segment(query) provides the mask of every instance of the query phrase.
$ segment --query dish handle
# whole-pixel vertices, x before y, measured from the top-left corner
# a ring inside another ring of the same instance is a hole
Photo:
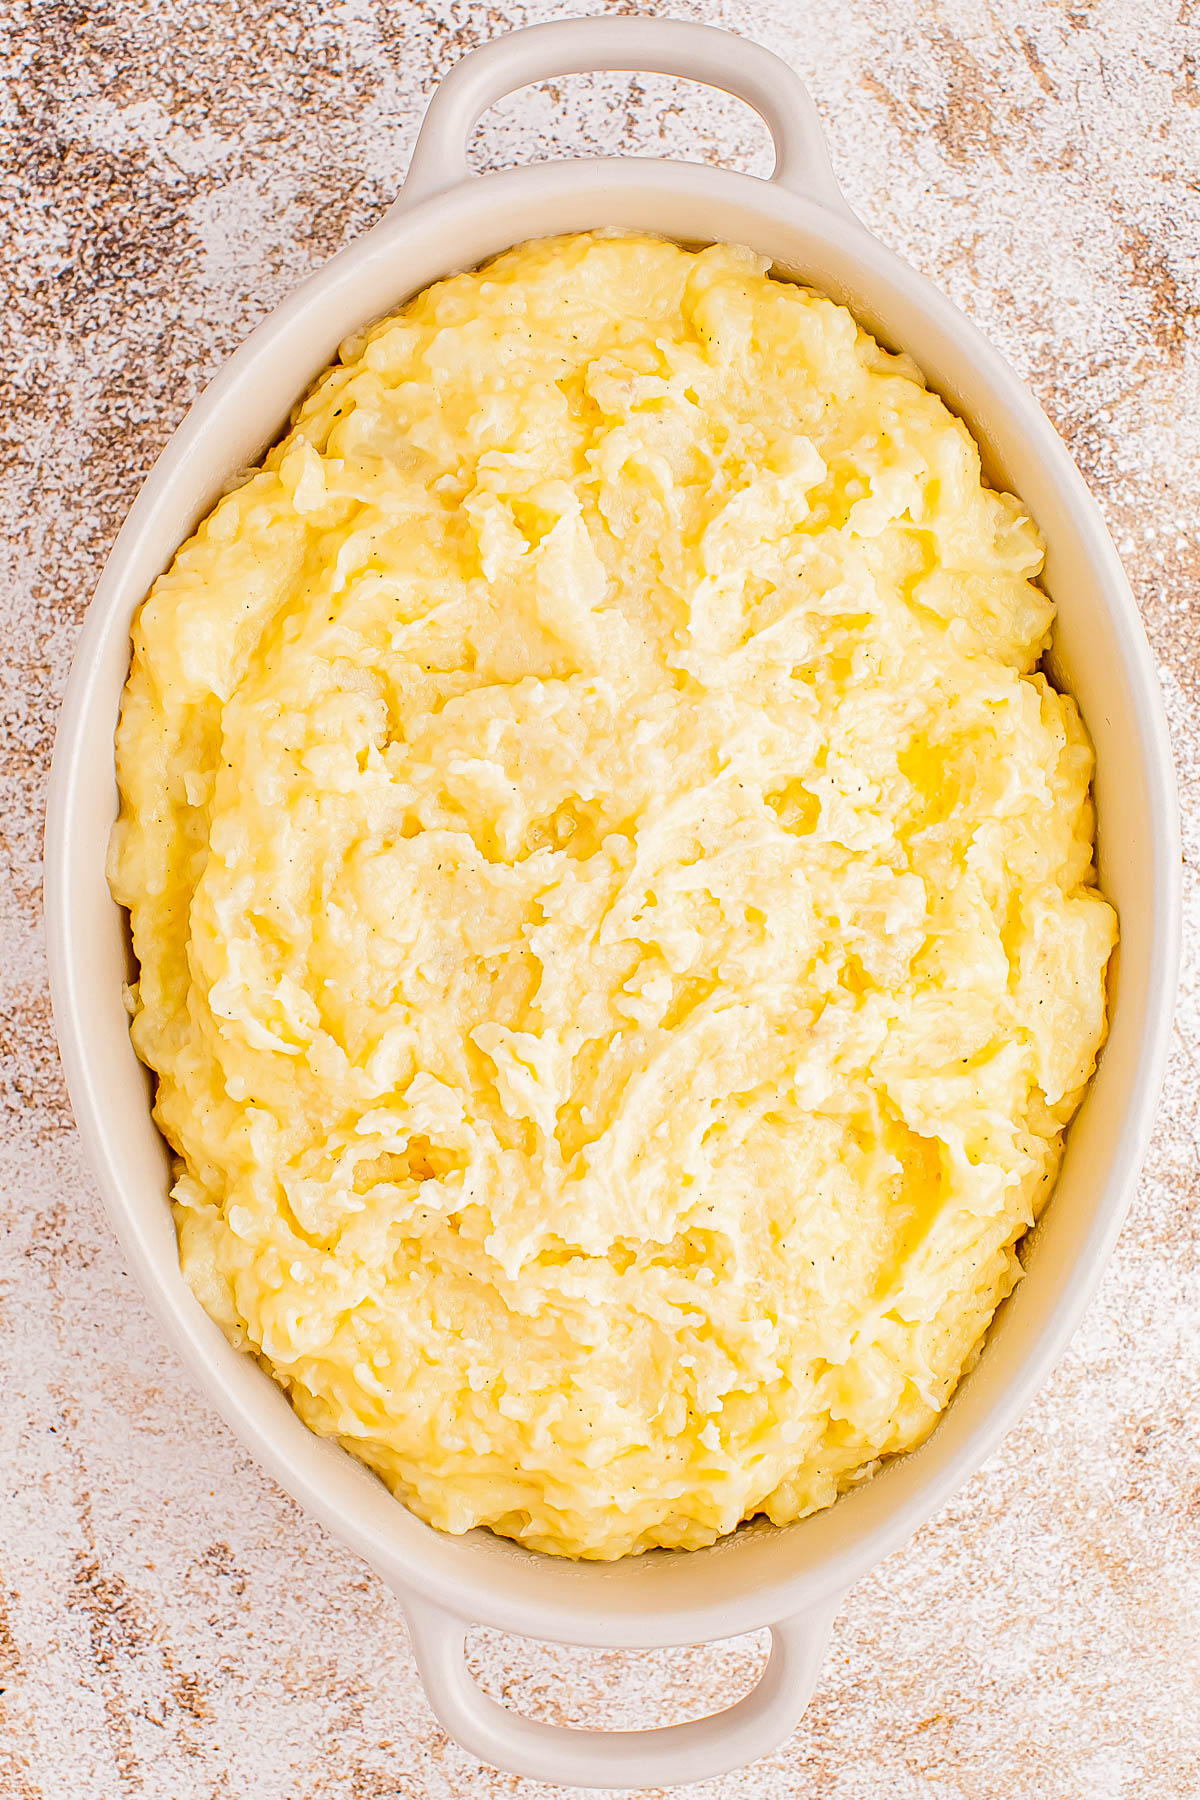
[[[607,1731],[554,1725],[525,1718],[484,1694],[467,1665],[465,1641],[470,1622],[422,1598],[400,1591],[416,1662],[433,1711],[454,1741],[481,1761],[519,1776],[560,1785],[610,1789],[672,1786],[715,1778],[768,1753],[797,1727],[815,1687],[836,1605],[810,1610],[771,1625],[771,1649],[758,1682],[747,1696],[717,1713],[671,1726],[638,1730]]]
[[[437,86],[422,122],[403,189],[390,211],[425,200],[470,178],[467,148],[473,130],[488,108],[508,93],[535,82],[565,75],[603,71],[652,72],[691,79],[731,94],[749,104],[765,122],[773,141],[776,161],[771,179],[796,193],[846,214],[850,212],[834,177],[817,111],[809,92],[788,64],[759,44],[714,27],[669,19],[612,16],[563,20],[519,29],[494,39],[463,57]]]

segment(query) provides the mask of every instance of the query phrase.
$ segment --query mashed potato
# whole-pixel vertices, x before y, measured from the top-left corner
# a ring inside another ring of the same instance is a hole
[[[839,305],[769,276],[748,252],[603,233],[529,245],[432,288],[351,344],[299,409],[287,437],[212,512],[143,605],[117,742],[122,804],[110,879],[131,917],[141,976],[130,997],[136,1049],[158,1075],[157,1118],[180,1159],[174,1196],[183,1271],[211,1317],[269,1368],[308,1425],[360,1456],[419,1516],[453,1533],[481,1524],[547,1551],[605,1559],[654,1545],[703,1546],[757,1512],[783,1523],[820,1507],[930,1430],[1020,1271],[1015,1246],[1043,1203],[1104,1029],[1104,972],[1116,924],[1093,884],[1090,750],[1075,707],[1036,671],[1051,622],[1037,533],[1016,500],[982,486],[976,446],[907,360],[885,353]]]

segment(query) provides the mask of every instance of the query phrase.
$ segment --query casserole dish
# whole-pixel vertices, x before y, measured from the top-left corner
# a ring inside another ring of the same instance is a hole
[[[1178,832],[1167,738],[1148,648],[1102,517],[1058,438],[1025,389],[958,312],[877,242],[848,210],[834,182],[810,97],[787,67],[763,49],[709,28],[644,18],[567,21],[510,34],[464,59],[430,103],[402,195],[376,226],[307,282],[258,329],[196,404],[149,476],[114,547],[83,629],[60,723],[47,816],[46,909],[52,991],[63,1059],[82,1138],[131,1266],[179,1353],[233,1430],[291,1494],[369,1561],[400,1598],[431,1704],[450,1734],[474,1755],[526,1777],[598,1787],[666,1785],[712,1777],[767,1751],[795,1726],[813,1688],[831,1619],[848,1585],[913,1531],[987,1455],[1065,1347],[1121,1222],[1145,1146],[1167,1049],[1178,940]],[[169,1208],[167,1151],[150,1118],[148,1076],[133,1054],[121,989],[129,971],[126,925],[105,884],[105,849],[117,806],[112,739],[129,660],[129,622],[140,600],[234,472],[253,462],[281,429],[291,406],[348,335],[440,277],[526,239],[601,226],[654,231],[690,244],[720,238],[746,244],[850,308],[885,344],[906,350],[979,440],[990,479],[1020,496],[1047,539],[1045,584],[1059,607],[1051,674],[1077,697],[1096,746],[1099,877],[1121,915],[1122,945],[1110,973],[1111,1036],[1072,1130],[1054,1198],[1023,1253],[1028,1274],[997,1315],[983,1355],[928,1441],[822,1512],[783,1529],[755,1522],[708,1549],[587,1564],[542,1556],[480,1531],[453,1538],[423,1525],[350,1455],[306,1429],[268,1375],[229,1345],[182,1280]],[[742,97],[764,116],[777,148],[772,180],[664,161],[586,159],[470,177],[465,153],[472,126],[490,103],[530,81],[595,69],[650,70],[702,80]],[[773,1648],[757,1687],[726,1712],[649,1732],[581,1732],[519,1718],[477,1689],[464,1657],[471,1623],[562,1642],[641,1648],[700,1641],[770,1626]]]

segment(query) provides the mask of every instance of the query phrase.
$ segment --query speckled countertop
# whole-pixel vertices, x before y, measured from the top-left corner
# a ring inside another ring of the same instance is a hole
[[[581,9],[520,0],[276,0],[19,0],[7,16],[0,204],[8,294],[0,314],[3,697],[0,1026],[0,1795],[5,1800],[416,1800],[553,1794],[481,1767],[447,1740],[425,1704],[396,1604],[364,1566],[299,1513],[196,1397],[125,1272],[80,1152],[54,1049],[40,934],[40,823],[57,706],[84,606],[123,515],[160,446],[226,353],[301,276],[379,214],[401,176],[426,94],[461,51],[505,28]],[[1166,1096],[1145,1177],[1108,1276],[1060,1370],[1001,1450],[945,1511],[851,1594],[805,1723],[776,1755],[693,1794],[706,1800],[1195,1800],[1200,1793],[1200,968],[1192,929]],[[810,78],[849,199],[882,237],[950,292],[1032,384],[1101,500],[1135,586],[1162,674],[1182,780],[1193,928],[1200,843],[1200,11],[1191,0],[992,0],[675,0],[668,10],[758,36]],[[738,105],[655,80],[577,79],[506,101],[478,134],[480,165],[588,150],[683,153],[765,171],[763,134]],[[549,1717],[605,1725],[654,1723],[722,1705],[748,1685],[762,1652],[755,1639],[658,1655],[569,1652],[479,1633],[475,1663],[487,1687]]]

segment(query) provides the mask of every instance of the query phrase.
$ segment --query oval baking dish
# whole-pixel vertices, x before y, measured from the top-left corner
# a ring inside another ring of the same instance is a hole
[[[81,635],[58,731],[47,818],[46,903],[51,982],[62,1056],[82,1137],[131,1268],[196,1380],[249,1449],[291,1494],[369,1561],[400,1598],[430,1701],[449,1733],[478,1757],[527,1777],[599,1787],[666,1785],[712,1777],[767,1751],[797,1724],[814,1685],[830,1621],[848,1586],[913,1531],[982,1462],[1058,1358],[1097,1280],[1133,1190],[1166,1058],[1178,948],[1179,852],[1173,777],[1160,699],[1136,609],[1098,510],[1060,441],[1028,392],[959,312],[865,231],[835,186],[810,96],[786,66],[762,48],[707,27],[624,17],[536,26],[497,40],[459,63],[431,100],[402,195],[376,226],[296,291],[229,361],[169,443],[141,491],[104,570]],[[168,1155],[150,1117],[148,1079],[131,1046],[122,994],[128,959],[126,924],[105,883],[105,851],[116,808],[113,739],[135,607],[234,472],[253,462],[280,430],[293,403],[348,335],[435,280],[527,239],[606,226],[652,231],[692,244],[722,239],[747,245],[851,309],[885,344],[906,350],[980,443],[989,479],[1019,495],[1046,538],[1045,583],[1059,609],[1050,672],[1076,696],[1095,744],[1100,880],[1121,914],[1122,944],[1110,973],[1111,1032],[1093,1084],[1073,1125],[1054,1199],[1022,1252],[1027,1275],[996,1316],[984,1353],[928,1441],[822,1512],[783,1529],[756,1522],[704,1551],[657,1552],[604,1565],[540,1556],[479,1530],[459,1539],[426,1527],[352,1457],[308,1431],[265,1372],[231,1347],[182,1281],[168,1200]],[[470,177],[465,147],[479,115],[503,94],[539,79],[592,70],[650,70],[692,78],[737,94],[764,116],[776,145],[771,181],[671,161],[587,159]],[[642,1648],[701,1641],[770,1626],[773,1649],[756,1689],[724,1713],[648,1732],[576,1731],[519,1718],[478,1690],[464,1656],[472,1622],[563,1643]]]

